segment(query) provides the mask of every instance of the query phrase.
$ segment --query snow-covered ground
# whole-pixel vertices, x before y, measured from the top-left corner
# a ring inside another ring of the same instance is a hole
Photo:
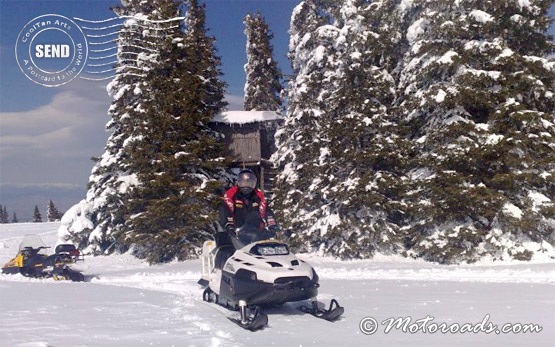
[[[0,275],[0,345],[7,346],[320,346],[552,346],[555,339],[555,262],[539,263],[504,263],[455,266],[443,266],[417,261],[382,257],[372,260],[346,262],[309,255],[302,256],[317,269],[321,279],[320,300],[326,302],[335,297],[346,309],[344,317],[333,324],[300,313],[292,303],[269,311],[269,326],[260,332],[244,331],[225,318],[232,313],[202,301],[200,288],[196,283],[201,274],[199,260],[152,266],[127,255],[105,257],[88,257],[79,267],[85,274],[97,276],[87,283],[59,282],[26,278],[19,275]],[[39,234],[48,245],[55,245],[58,223],[0,225],[0,263],[4,263],[16,254],[19,242],[25,234]],[[388,325],[391,319],[406,318],[406,332]],[[365,335],[360,329],[372,329],[374,321],[378,323],[377,332]],[[496,333],[506,325],[519,333]],[[540,332],[522,332],[533,324]],[[442,334],[441,329],[456,331]]]

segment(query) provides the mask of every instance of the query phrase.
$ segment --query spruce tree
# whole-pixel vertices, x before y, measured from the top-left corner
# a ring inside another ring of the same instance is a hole
[[[47,216],[46,218],[48,222],[53,222],[59,220],[61,217],[60,213],[51,199],[48,203],[47,206]]]
[[[110,119],[106,126],[107,130],[111,133],[107,141],[104,153],[97,159],[90,176],[86,198],[69,210],[64,218],[68,222],[61,225],[59,232],[60,237],[65,240],[70,240],[93,254],[102,254],[108,251],[120,250],[125,251],[126,247],[122,241],[124,224],[129,215],[128,208],[129,194],[138,183],[136,172],[132,171],[130,164],[130,148],[139,137],[138,127],[142,124],[145,111],[143,104],[148,97],[145,90],[149,89],[146,77],[151,67],[158,58],[158,37],[164,35],[164,30],[151,20],[151,13],[156,10],[157,3],[134,0],[111,9],[119,16],[125,18],[118,35],[118,62],[116,66],[116,77],[107,85],[107,90],[112,99],[108,112]]]
[[[293,11],[290,30],[290,50],[288,56],[292,64],[293,74],[288,86],[288,106],[284,126],[276,133],[277,151],[272,158],[279,167],[279,173],[275,179],[274,204],[276,213],[281,223],[294,230],[311,234],[320,232],[316,224],[321,218],[321,213],[326,213],[326,197],[323,197],[317,186],[320,182],[319,160],[321,149],[326,146],[326,140],[322,135],[322,129],[326,124],[322,124],[326,106],[325,100],[319,97],[321,90],[331,86],[324,84],[326,74],[336,69],[331,60],[334,56],[332,35],[336,32],[320,1],[303,1]],[[327,26],[328,30],[320,34],[316,31],[322,26]],[[292,240],[303,243],[299,237]],[[312,230],[308,230],[311,226],[315,226]]]
[[[126,224],[125,242],[133,247],[135,255],[152,263],[165,262],[175,259],[186,259],[194,256],[204,240],[212,231],[218,197],[213,193],[220,184],[217,179],[224,174],[222,145],[218,141],[217,134],[208,128],[208,122],[226,105],[223,100],[225,85],[220,79],[219,60],[215,53],[214,38],[206,35],[204,6],[195,1],[188,1],[185,22],[185,29],[173,22],[158,40],[160,55],[148,74],[148,99],[145,103],[143,121],[139,129],[139,136],[130,147],[130,166],[137,176],[140,183],[130,196],[129,205],[131,215]],[[159,3],[158,12],[160,19],[181,17],[180,2],[167,1]]]
[[[260,13],[246,15],[244,20],[247,43],[246,47],[247,57],[247,62],[244,67],[246,73],[246,77],[244,105],[244,110],[251,111],[274,111],[281,113],[283,106],[280,95],[282,90],[281,82],[282,74],[276,62],[273,57],[273,47],[271,43],[273,36],[264,18]]]
[[[309,248],[344,257],[370,257],[377,250],[389,252],[399,249],[403,239],[398,235],[404,166],[403,147],[407,147],[394,119],[390,115],[390,109],[395,97],[395,83],[390,71],[395,67],[394,60],[387,55],[394,50],[392,37],[382,28],[375,26],[386,12],[374,4],[370,5],[363,1],[346,0],[341,2],[305,1],[295,9],[292,20],[290,54],[294,69],[294,76],[289,89],[289,107],[285,125],[278,135],[279,149],[275,157],[283,172],[278,176],[276,197],[277,209],[283,211],[282,218],[295,229],[302,231],[296,241]]]
[[[415,1],[410,10],[411,22],[406,37],[410,47],[399,79],[399,104],[411,132],[410,137],[418,153],[412,164],[413,191],[418,192],[407,199],[412,220],[409,246],[415,255],[441,262],[472,261],[487,254],[495,258],[513,257],[528,260],[533,252],[522,245],[531,241],[539,245],[544,241],[554,244],[553,179],[555,149],[553,119],[554,68],[544,57],[553,52],[553,43],[545,33],[548,26],[548,2],[520,3],[516,2],[496,1],[487,4],[474,1]]]
[[[39,209],[37,205],[36,205],[34,209],[33,218],[33,222],[36,223],[42,223],[42,217]]]
[[[19,222],[17,216],[15,212],[13,212],[12,223],[17,223]]]
[[[307,247],[347,257],[369,256],[375,251],[402,253],[444,263],[475,260],[481,257],[528,259],[534,253],[550,249],[553,244],[554,197],[552,181],[554,166],[553,101],[553,63],[546,59],[553,51],[553,43],[545,33],[550,21],[547,16],[548,2],[492,2],[427,0],[408,2],[389,0],[371,2],[348,0],[339,3],[313,0],[303,2],[295,8],[292,18],[290,53],[294,74],[289,86],[289,107],[285,124],[278,134],[279,149],[274,158],[282,170],[277,179],[276,203],[284,221],[301,233],[295,240]]]
[[[6,206],[4,206],[0,205],[0,224],[4,224],[9,222],[8,218],[9,218]]]
[[[320,163],[322,169],[320,179],[325,185],[316,189],[329,193],[328,207],[334,207],[337,219],[330,231],[320,236],[317,245],[328,253],[345,257],[368,257],[379,251],[387,253],[398,251],[403,241],[399,231],[404,220],[402,199],[405,193],[405,164],[408,148],[402,130],[392,112],[392,106],[395,99],[395,83],[392,73],[392,63],[387,55],[392,50],[391,35],[374,23],[380,23],[382,13],[374,4],[368,5],[364,1],[344,0],[335,21],[339,31],[335,46],[337,66],[334,73],[327,77],[334,89],[324,98],[328,106],[326,113],[326,126],[323,130],[324,138],[328,139],[329,144],[325,150],[321,150]]]
[[[5,205],[3,208],[3,218],[5,223],[9,223],[9,215],[7,209],[7,208]]]

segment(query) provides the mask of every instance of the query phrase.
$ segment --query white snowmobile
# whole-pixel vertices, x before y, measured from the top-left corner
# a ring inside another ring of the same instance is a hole
[[[268,320],[268,316],[260,311],[264,307],[278,307],[285,303],[306,300],[311,300],[310,306],[299,306],[301,311],[329,321],[336,321],[345,311],[334,298],[327,309],[319,307],[316,297],[318,292],[319,279],[314,269],[307,263],[290,253],[288,245],[275,239],[275,233],[250,229],[244,226],[236,231],[236,235],[229,235],[223,232],[217,234],[216,241],[204,241],[202,256],[202,278],[197,282],[204,287],[203,301],[213,302],[232,310],[239,310],[240,318],[228,318],[243,328],[253,331],[266,327]]]

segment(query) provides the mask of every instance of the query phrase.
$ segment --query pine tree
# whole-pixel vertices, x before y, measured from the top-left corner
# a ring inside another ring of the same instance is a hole
[[[273,35],[270,31],[269,27],[260,13],[246,15],[244,20],[247,43],[246,49],[247,55],[247,62],[245,66],[246,77],[244,109],[248,111],[274,111],[281,113],[283,106],[280,95],[282,90],[281,79],[283,76],[276,62],[273,58],[273,47],[271,43]]]
[[[7,211],[7,207],[5,206],[0,205],[0,223],[3,224],[9,223],[9,216]]]
[[[419,192],[406,199],[411,208],[410,214],[414,219],[410,228],[412,253],[427,259],[442,262],[472,261],[487,254],[495,258],[508,257],[523,259],[531,257],[531,251],[523,248],[523,242],[554,243],[554,213],[552,176],[554,171],[555,142],[553,120],[554,67],[545,58],[553,49],[553,44],[545,33],[549,21],[547,17],[548,1],[525,5],[516,2],[496,1],[486,4],[474,1],[437,1],[415,1],[411,10],[411,22],[406,37],[410,45],[399,81],[399,103],[418,154],[412,164],[413,190]]]
[[[39,209],[37,205],[36,205],[34,209],[33,218],[33,222],[38,223],[42,223],[42,217]]]
[[[394,79],[390,72],[396,66],[388,54],[396,50],[391,45],[392,40],[383,29],[375,26],[387,12],[363,1],[346,0],[342,2],[305,1],[295,9],[292,20],[290,52],[295,77],[289,88],[289,108],[285,125],[279,134],[279,150],[274,158],[282,165],[282,172],[277,178],[276,206],[278,211],[287,211],[280,216],[295,229],[303,231],[297,241],[308,247],[344,257],[371,256],[377,249],[388,253],[399,248],[402,240],[398,235],[399,224],[404,166],[403,149],[405,145],[395,120],[390,117],[390,109],[395,98]]]
[[[149,89],[146,76],[151,67],[158,58],[158,44],[159,36],[163,36],[164,29],[148,18],[155,9],[158,3],[134,0],[111,9],[118,15],[125,18],[117,39],[118,45],[118,59],[116,75],[106,88],[113,100],[108,111],[111,118],[106,127],[111,133],[101,157],[97,159],[90,176],[86,198],[69,210],[64,220],[69,220],[69,223],[61,225],[59,232],[61,238],[72,241],[93,254],[100,254],[115,250],[126,251],[126,246],[122,243],[124,223],[129,214],[127,205],[130,193],[138,183],[137,174],[131,170],[129,156],[130,148],[140,137],[138,129],[144,117],[144,100],[148,98],[145,91]]]
[[[285,124],[278,134],[279,149],[274,158],[282,170],[277,179],[276,208],[288,225],[302,232],[295,240],[304,246],[345,257],[370,256],[374,251],[399,252],[405,247],[407,254],[445,263],[476,260],[484,255],[525,259],[553,243],[554,195],[552,181],[554,167],[553,84],[553,64],[545,58],[553,52],[553,44],[546,34],[548,2],[493,2],[425,0],[410,2],[387,0],[371,2],[347,0],[340,3],[313,0],[303,2],[293,11],[290,48],[294,77],[289,86],[289,107]]]
[[[323,133],[329,144],[321,152],[320,161],[321,173],[319,178],[324,184],[316,189],[329,193],[328,207],[335,209],[337,218],[330,231],[320,236],[316,244],[328,253],[345,257],[365,257],[373,255],[377,251],[389,253],[401,250],[402,240],[400,230],[403,220],[403,204],[401,200],[405,193],[405,164],[408,147],[397,119],[393,115],[392,108],[395,97],[395,82],[392,75],[393,61],[387,54],[393,50],[391,37],[384,29],[377,26],[383,14],[375,3],[368,5],[365,1],[344,0],[335,21],[339,31],[335,46],[337,51],[335,73],[329,76],[333,90],[325,89],[329,94],[322,98],[328,106],[325,119],[327,123]]]
[[[48,222],[53,222],[59,220],[61,217],[60,213],[57,209],[55,205],[52,200],[49,200],[47,207],[47,217],[46,217]]]
[[[10,222],[14,223],[18,223],[19,222],[17,216],[15,212],[13,214],[12,221]]]
[[[337,30],[333,27],[321,1],[303,1],[293,11],[290,30],[290,50],[288,56],[292,63],[293,75],[288,87],[288,106],[284,125],[276,134],[278,151],[272,157],[280,169],[275,181],[274,208],[282,224],[293,229],[309,233],[320,233],[317,223],[326,208],[326,202],[318,188],[320,174],[319,165],[320,152],[327,144],[322,132],[326,104],[324,99],[319,97],[320,92],[331,86],[325,83],[325,75],[336,69],[331,60],[335,55],[333,51],[334,35]],[[319,27],[326,27],[328,31],[318,32]],[[292,241],[302,242],[299,238]],[[313,230],[306,230],[313,226]]]
[[[220,185],[216,178],[224,174],[222,145],[218,141],[217,134],[208,128],[208,122],[226,105],[223,100],[225,85],[220,79],[219,58],[215,55],[214,38],[206,35],[204,6],[195,1],[188,1],[185,22],[185,31],[175,24],[159,40],[160,55],[148,75],[148,82],[151,89],[147,91],[149,98],[144,107],[145,111],[138,138],[130,147],[130,166],[137,175],[140,185],[131,193],[130,206],[131,217],[126,224],[126,243],[134,246],[134,254],[153,263],[193,257],[212,228],[218,199],[213,190]],[[166,1],[159,4],[158,10],[160,18],[175,18],[181,15],[179,2]]]

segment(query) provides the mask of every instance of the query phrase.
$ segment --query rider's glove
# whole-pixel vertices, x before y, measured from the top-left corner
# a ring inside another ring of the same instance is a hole
[[[225,226],[225,230],[228,234],[232,235],[236,235],[236,229],[234,225],[230,223],[227,223]]]

